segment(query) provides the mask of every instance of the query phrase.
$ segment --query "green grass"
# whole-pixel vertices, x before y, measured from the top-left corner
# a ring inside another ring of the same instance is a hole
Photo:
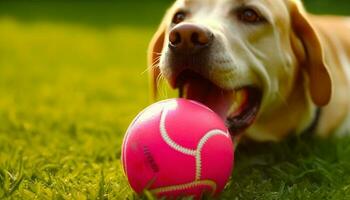
[[[224,195],[228,199],[238,198],[239,199],[298,199],[302,200],[307,199],[335,199],[350,199],[350,138],[337,139],[333,138],[323,140],[308,136],[297,138],[292,138],[279,144],[265,143],[267,144],[247,144],[239,147],[236,153],[236,167],[234,171],[233,178]]]
[[[0,5],[0,199],[134,199],[135,195],[131,191],[123,174],[120,162],[120,148],[123,135],[132,118],[143,108],[149,104],[146,67],[146,51],[147,45],[166,3],[149,5],[157,12],[140,12],[144,21],[140,22],[135,17],[125,18],[126,22],[120,23],[121,17],[130,15],[127,10],[121,9],[119,14],[109,16],[114,7],[109,4],[100,7],[88,4],[56,5],[50,7],[49,3],[32,4],[29,10],[39,11],[24,15],[25,4],[7,3]],[[240,146],[236,153],[235,169],[231,180],[221,197],[223,199],[350,199],[350,138],[321,140],[310,137],[293,138],[278,144],[248,144]],[[71,9],[75,10],[82,8],[81,16],[77,17]],[[102,15],[88,15],[94,10]],[[127,3],[122,8],[127,8]]]
[[[122,172],[119,159],[121,142],[125,129],[135,115],[148,104],[147,77],[145,59],[145,50],[151,33],[149,29],[118,28],[102,31],[82,27],[42,23],[27,25],[10,20],[1,19],[0,24],[0,91],[0,197],[28,199],[36,198],[41,199],[79,198],[116,197],[123,199],[131,194]]]
[[[41,21],[45,20],[59,22],[70,22],[89,25],[101,28],[107,28],[117,24],[117,25],[138,26],[149,26],[159,22],[165,9],[171,2],[171,0],[143,0],[142,2],[136,1],[125,1],[101,0],[97,3],[93,0],[81,0],[69,1],[65,0],[55,1],[45,1],[42,0],[38,1],[18,1],[20,2],[4,1],[0,2],[0,16],[14,16],[19,20],[26,22]]]

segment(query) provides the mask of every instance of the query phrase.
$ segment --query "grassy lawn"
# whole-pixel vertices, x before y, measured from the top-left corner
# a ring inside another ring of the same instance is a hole
[[[140,17],[129,11],[130,3],[114,4],[106,2],[98,4],[92,2],[84,3],[79,1],[75,3],[0,3],[0,199],[135,199],[122,172],[120,161],[120,147],[125,130],[132,119],[140,110],[149,104],[146,65],[146,49],[148,42],[167,3],[148,3],[148,9],[144,9],[144,5],[132,3]],[[280,144],[250,144],[240,146],[236,153],[236,163],[232,178],[221,198],[226,199],[350,199],[350,138],[321,140],[306,136],[302,138],[292,138]],[[318,12],[329,5],[324,1],[314,10]],[[344,13],[345,9],[341,7],[340,13]]]
[[[146,44],[151,34],[150,30],[144,29],[120,28],[103,31],[82,27],[55,24],[39,23],[27,25],[3,18],[0,22],[0,79],[0,198],[4,196],[27,199],[75,198],[116,197],[123,199],[131,194],[123,177],[119,160],[121,142],[125,129],[136,113],[148,104],[147,79],[144,58]]]

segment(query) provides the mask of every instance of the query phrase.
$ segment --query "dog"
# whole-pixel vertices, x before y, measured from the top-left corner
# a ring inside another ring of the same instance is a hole
[[[350,127],[350,18],[335,16],[318,16],[309,14],[299,0],[177,0],[167,12],[158,30],[150,43],[148,58],[151,87],[153,98],[157,99],[157,86],[162,76],[173,89],[178,89],[180,97],[198,101],[208,106],[225,120],[231,134],[238,138],[248,138],[258,141],[279,141],[292,134],[301,134],[307,132],[315,133],[319,136],[326,137],[332,134],[346,134]]]

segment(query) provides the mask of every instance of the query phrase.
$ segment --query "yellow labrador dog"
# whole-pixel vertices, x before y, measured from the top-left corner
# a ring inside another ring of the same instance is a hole
[[[160,77],[165,78],[172,88],[179,89],[180,96],[204,103],[224,118],[232,135],[243,135],[258,141],[279,141],[291,133],[316,132],[321,136],[327,136],[332,133],[342,134],[349,130],[350,92],[350,18],[330,16],[315,16],[307,13],[299,0],[177,0],[169,10],[150,44],[149,55],[150,74],[153,93],[157,97],[157,85]]]

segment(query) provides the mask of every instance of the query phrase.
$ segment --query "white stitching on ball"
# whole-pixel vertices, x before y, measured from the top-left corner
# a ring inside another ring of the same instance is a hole
[[[166,128],[166,118],[168,111],[166,108],[164,108],[161,115],[160,125],[160,129],[161,135],[163,139],[169,146],[175,150],[185,154],[188,155],[195,156],[196,154],[196,150],[189,149],[181,146],[172,140],[168,134]]]
[[[149,191],[156,194],[170,192],[175,191],[184,190],[192,188],[199,186],[207,186],[211,188],[211,195],[214,195],[216,190],[217,186],[215,182],[210,180],[204,180],[200,181],[196,181],[189,183],[185,184],[177,185],[162,187],[151,190]]]
[[[212,130],[207,133],[206,134],[200,141],[197,147],[196,156],[196,179],[194,180],[200,180],[201,178],[201,155],[202,149],[207,142],[210,138],[215,136],[218,135],[225,135],[223,136],[227,137],[227,133],[226,133],[221,130],[215,129],[216,130]]]
[[[202,167],[201,154],[202,149],[209,139],[214,136],[218,135],[222,135],[229,138],[229,134],[221,130],[217,129],[212,130],[206,133],[205,135],[200,141],[197,146],[197,149],[193,150],[193,149],[186,148],[178,144],[170,138],[169,134],[167,133],[166,126],[166,117],[168,112],[168,108],[164,108],[161,115],[160,126],[160,131],[163,139],[169,146],[175,150],[185,154],[188,155],[194,156],[196,160],[196,170],[195,181],[197,181],[201,179],[201,171]]]

